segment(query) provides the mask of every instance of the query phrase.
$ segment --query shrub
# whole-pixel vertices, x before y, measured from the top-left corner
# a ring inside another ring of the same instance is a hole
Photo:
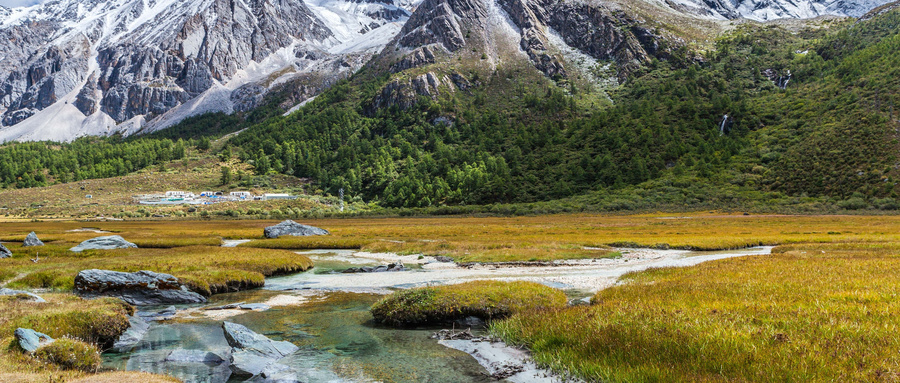
[[[61,338],[50,344],[40,348],[35,353],[35,357],[48,363],[56,364],[64,369],[73,370],[79,370],[87,372],[93,372],[97,370],[100,365],[101,361],[100,353],[96,346],[78,340],[67,338]]]

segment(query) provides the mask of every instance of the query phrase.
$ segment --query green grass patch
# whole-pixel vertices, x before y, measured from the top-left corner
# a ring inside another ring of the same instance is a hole
[[[503,318],[517,312],[538,312],[543,309],[564,307],[567,303],[565,294],[560,291],[537,283],[528,282],[475,281],[461,284],[435,287],[428,287],[399,291],[375,303],[370,310],[374,318],[378,322],[397,327],[444,323],[456,319],[474,316],[488,320]]]
[[[777,248],[774,255],[745,257],[705,263],[693,267],[656,269],[625,276],[622,284],[602,291],[594,296],[592,306],[550,310],[535,314],[526,311],[492,324],[491,331],[510,343],[529,347],[538,363],[589,380],[618,382],[631,381],[893,381],[900,366],[896,353],[900,343],[895,331],[900,325],[900,302],[895,298],[899,284],[895,274],[900,265],[900,245],[881,243],[837,243],[833,244],[798,244]]]

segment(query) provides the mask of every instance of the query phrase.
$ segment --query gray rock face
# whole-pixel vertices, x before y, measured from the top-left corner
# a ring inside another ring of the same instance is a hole
[[[37,237],[36,233],[32,231],[28,234],[24,240],[23,245],[23,247],[42,246],[44,246],[44,243]]]
[[[126,248],[137,248],[137,245],[127,241],[119,235],[108,236],[98,237],[84,241],[80,244],[70,249],[70,251],[79,252],[86,250],[106,250]]]
[[[27,296],[31,300],[35,302],[42,303],[47,302],[43,298],[35,294],[26,291],[16,290],[5,288],[0,288],[0,296],[11,296],[20,295]]]
[[[455,72],[452,77],[447,75],[441,76],[434,72],[428,72],[406,80],[398,79],[387,84],[381,91],[374,101],[373,106],[376,109],[395,107],[405,110],[415,105],[420,96],[428,97],[433,99],[437,99],[441,92],[454,92],[459,88],[456,83],[462,83],[464,87],[468,84],[464,77]]]
[[[481,0],[424,0],[411,16],[400,32],[398,43],[407,47],[417,47],[432,44],[442,44],[447,50],[454,52],[466,46],[466,34],[459,21],[464,20],[469,23],[482,24],[484,19],[487,15],[486,3]]]
[[[276,363],[281,359],[299,350],[297,346],[285,341],[274,341],[260,334],[256,333],[244,326],[226,321],[222,323],[226,340],[232,348],[231,359],[231,368],[236,375],[245,376],[261,376],[264,380],[263,371],[269,371],[269,376],[277,373],[285,378],[292,376],[296,379],[296,372],[291,373],[289,367]]]
[[[189,291],[179,280],[172,275],[157,273],[150,271],[141,271],[133,273],[128,273],[106,270],[92,269],[79,272],[74,280],[75,290],[79,295],[91,297],[96,296],[111,296],[118,297],[129,304],[138,305],[201,303],[206,302],[206,298],[194,292]]]
[[[129,328],[123,333],[120,336],[113,345],[113,350],[121,353],[129,351],[139,344],[149,330],[150,324],[140,316],[136,315],[132,315],[129,319]]]
[[[12,254],[10,250],[5,247],[1,242],[0,244],[0,258],[8,258],[12,257]]]
[[[20,347],[27,352],[34,353],[39,348],[45,346],[54,342],[55,340],[47,335],[30,329],[17,328],[14,333],[16,339]]]
[[[565,77],[566,73],[561,58],[548,52],[550,44],[545,33],[546,28],[544,25],[548,17],[545,10],[539,2],[524,0],[501,0],[500,4],[520,30],[522,37],[520,43],[521,47],[529,56],[536,68],[550,77]]]
[[[427,45],[414,50],[409,54],[405,56],[398,62],[391,67],[391,72],[395,73],[414,68],[420,67],[426,65],[435,63],[435,56],[431,49]]]
[[[302,236],[325,235],[330,234],[327,230],[297,223],[291,220],[286,220],[276,225],[267,227],[263,230],[266,238],[277,238],[281,236]]]

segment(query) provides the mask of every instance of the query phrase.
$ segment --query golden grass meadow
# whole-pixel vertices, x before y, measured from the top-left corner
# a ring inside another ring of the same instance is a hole
[[[493,320],[490,331],[509,342],[529,347],[538,362],[557,371],[592,381],[900,381],[898,275],[900,268],[900,216],[767,216],[696,213],[628,216],[565,215],[508,218],[492,217],[323,219],[301,221],[331,231],[328,237],[263,239],[262,229],[278,221],[242,220],[75,222],[0,222],[0,237],[15,256],[0,260],[0,284],[10,288],[36,289],[49,303],[34,303],[7,296],[0,304],[0,381],[70,381],[94,376],[100,381],[112,375],[71,370],[22,354],[11,346],[13,329],[25,324],[55,337],[69,337],[100,347],[121,327],[130,307],[108,300],[83,301],[70,293],[75,274],[86,267],[130,271],[145,269],[173,274],[204,295],[260,286],[266,276],[307,270],[312,262],[292,251],[313,248],[351,248],[366,251],[449,256],[460,262],[529,261],[616,256],[615,245],[702,249],[728,249],[759,245],[776,245],[772,254],[714,261],[687,268],[654,269],[625,276],[619,285],[599,292],[590,306],[542,305],[538,308],[510,309],[507,319]],[[137,249],[72,253],[67,249],[86,239],[114,233],[141,246]],[[441,297],[477,310],[486,302],[496,304],[491,295],[462,287]],[[48,244],[42,248],[22,248],[19,242],[32,230]],[[237,248],[219,248],[222,239],[251,239]],[[534,293],[533,289],[520,288],[511,290]]]

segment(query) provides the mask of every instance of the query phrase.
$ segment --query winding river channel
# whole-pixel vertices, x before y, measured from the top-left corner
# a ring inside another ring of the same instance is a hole
[[[151,321],[149,330],[135,347],[123,353],[104,353],[104,366],[124,370],[137,370],[168,374],[190,382],[232,382],[245,381],[232,377],[228,362],[202,361],[179,358],[175,350],[203,350],[227,359],[230,351],[222,329],[222,321],[226,320],[244,325],[273,339],[289,341],[302,349],[281,362],[299,372],[300,381],[313,383],[324,382],[493,382],[491,364],[526,356],[521,351],[484,342],[476,353],[471,344],[438,341],[429,337],[438,328],[424,328],[399,330],[374,324],[368,308],[383,295],[397,289],[464,282],[472,280],[529,280],[564,290],[572,301],[585,301],[598,290],[614,285],[622,274],[654,267],[687,266],[724,258],[769,254],[770,246],[731,251],[697,252],[676,250],[620,249],[622,256],[617,258],[562,261],[550,265],[500,266],[461,266],[427,257],[367,253],[347,250],[321,250],[302,252],[314,261],[316,267],[304,273],[267,279],[265,287],[257,290],[215,295],[205,305],[181,305],[171,319]],[[336,272],[351,267],[374,266],[402,261],[409,271],[344,274]],[[551,382],[556,378],[532,366],[502,381]],[[241,302],[264,304],[215,310],[205,308]],[[159,311],[166,307],[141,307],[143,313]],[[485,355],[495,351],[494,360]]]

